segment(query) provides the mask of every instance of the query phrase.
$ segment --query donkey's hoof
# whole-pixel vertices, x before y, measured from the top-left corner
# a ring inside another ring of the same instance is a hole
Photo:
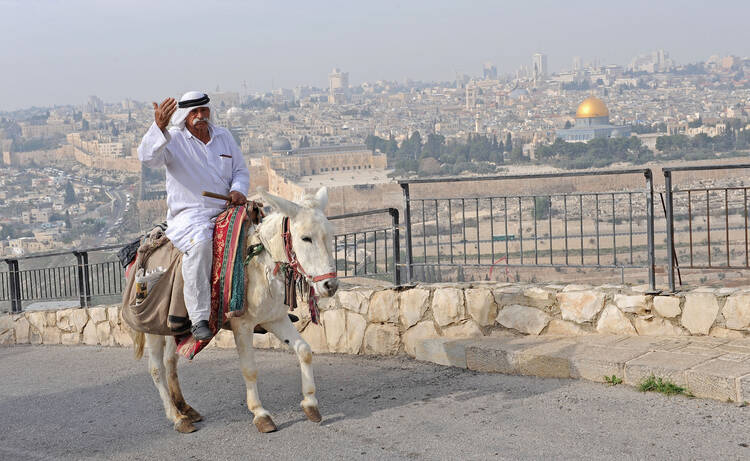
[[[272,420],[270,416],[265,415],[254,418],[254,423],[259,431],[259,432],[263,433],[267,433],[274,432],[278,429],[275,424]]]
[[[184,413],[188,418],[193,423],[202,421],[202,415],[194,409],[191,407],[186,411]]]
[[[178,420],[174,425],[175,430],[181,433],[191,433],[197,430],[188,417],[183,417]]]
[[[317,406],[308,407],[302,406],[302,408],[304,412],[308,419],[309,420],[316,423],[321,421],[322,419],[321,415],[317,407]]]

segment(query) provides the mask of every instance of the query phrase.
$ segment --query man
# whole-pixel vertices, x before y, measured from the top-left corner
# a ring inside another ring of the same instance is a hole
[[[166,182],[168,211],[166,235],[183,254],[182,265],[185,304],[193,325],[190,331],[197,340],[206,340],[213,337],[208,325],[211,299],[210,281],[212,262],[212,242],[215,217],[223,211],[225,203],[219,200],[202,196],[202,190],[230,196],[232,206],[246,204],[245,194],[249,188],[249,173],[243,157],[231,133],[213,123],[209,97],[204,93],[192,91],[183,95],[179,102],[172,98],[168,98],[158,105],[154,102],[154,122],[143,138],[138,150],[139,159],[148,167],[166,166]],[[170,119],[173,127],[167,131]]]

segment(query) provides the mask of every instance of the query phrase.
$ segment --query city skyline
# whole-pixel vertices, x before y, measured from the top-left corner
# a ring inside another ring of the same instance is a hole
[[[533,53],[547,54],[550,73],[571,67],[575,55],[584,61],[626,65],[637,55],[660,49],[667,50],[675,61],[682,64],[706,59],[713,54],[747,55],[746,47],[750,33],[741,23],[750,6],[739,2],[714,2],[711,9],[701,8],[701,2],[661,2],[657,4],[635,1],[624,11],[584,0],[563,6],[541,1],[531,5],[497,5],[489,3],[414,2],[404,6],[389,1],[373,7],[340,3],[277,5],[225,1],[208,7],[216,20],[201,25],[204,16],[196,12],[206,6],[191,2],[162,2],[155,6],[140,2],[98,4],[84,0],[69,2],[46,1],[22,2],[4,0],[0,6],[9,19],[6,35],[15,45],[1,48],[0,58],[16,65],[0,77],[3,111],[35,106],[79,104],[93,93],[106,100],[155,99],[196,88],[240,91],[244,81],[248,90],[267,91],[274,88],[310,85],[326,88],[329,71],[336,66],[351,74],[351,84],[379,80],[452,81],[457,74],[482,75],[483,62],[492,62],[501,74],[511,73],[522,65],[529,66]],[[205,56],[202,66],[196,56]]]

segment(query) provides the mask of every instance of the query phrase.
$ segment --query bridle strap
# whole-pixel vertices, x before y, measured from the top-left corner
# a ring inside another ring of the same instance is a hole
[[[295,270],[314,283],[324,280],[338,277],[336,271],[316,276],[310,276],[302,267],[297,259],[296,254],[293,248],[291,232],[290,233],[289,217],[284,215],[282,222],[282,234],[285,250],[289,265]]]
[[[334,278],[338,277],[336,272],[331,272],[329,273],[313,277],[312,278],[312,282],[317,282],[328,279]]]

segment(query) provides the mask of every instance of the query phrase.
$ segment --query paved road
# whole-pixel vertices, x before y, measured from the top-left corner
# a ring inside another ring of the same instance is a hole
[[[613,387],[578,381],[482,374],[412,361],[406,358],[369,358],[319,354],[314,360],[324,421],[318,425],[306,421],[299,407],[299,376],[294,356],[283,352],[259,351],[260,389],[266,405],[281,431],[271,434],[258,434],[244,405],[244,388],[233,351],[206,350],[192,363],[180,364],[186,399],[206,416],[196,433],[185,435],[174,432],[162,413],[160,402],[147,374],[145,360],[134,362],[129,349],[87,347],[19,346],[0,349],[0,459],[106,459],[129,460],[178,459],[426,459],[643,459],[748,459],[750,455],[750,409],[718,402],[640,393],[622,386]]]

